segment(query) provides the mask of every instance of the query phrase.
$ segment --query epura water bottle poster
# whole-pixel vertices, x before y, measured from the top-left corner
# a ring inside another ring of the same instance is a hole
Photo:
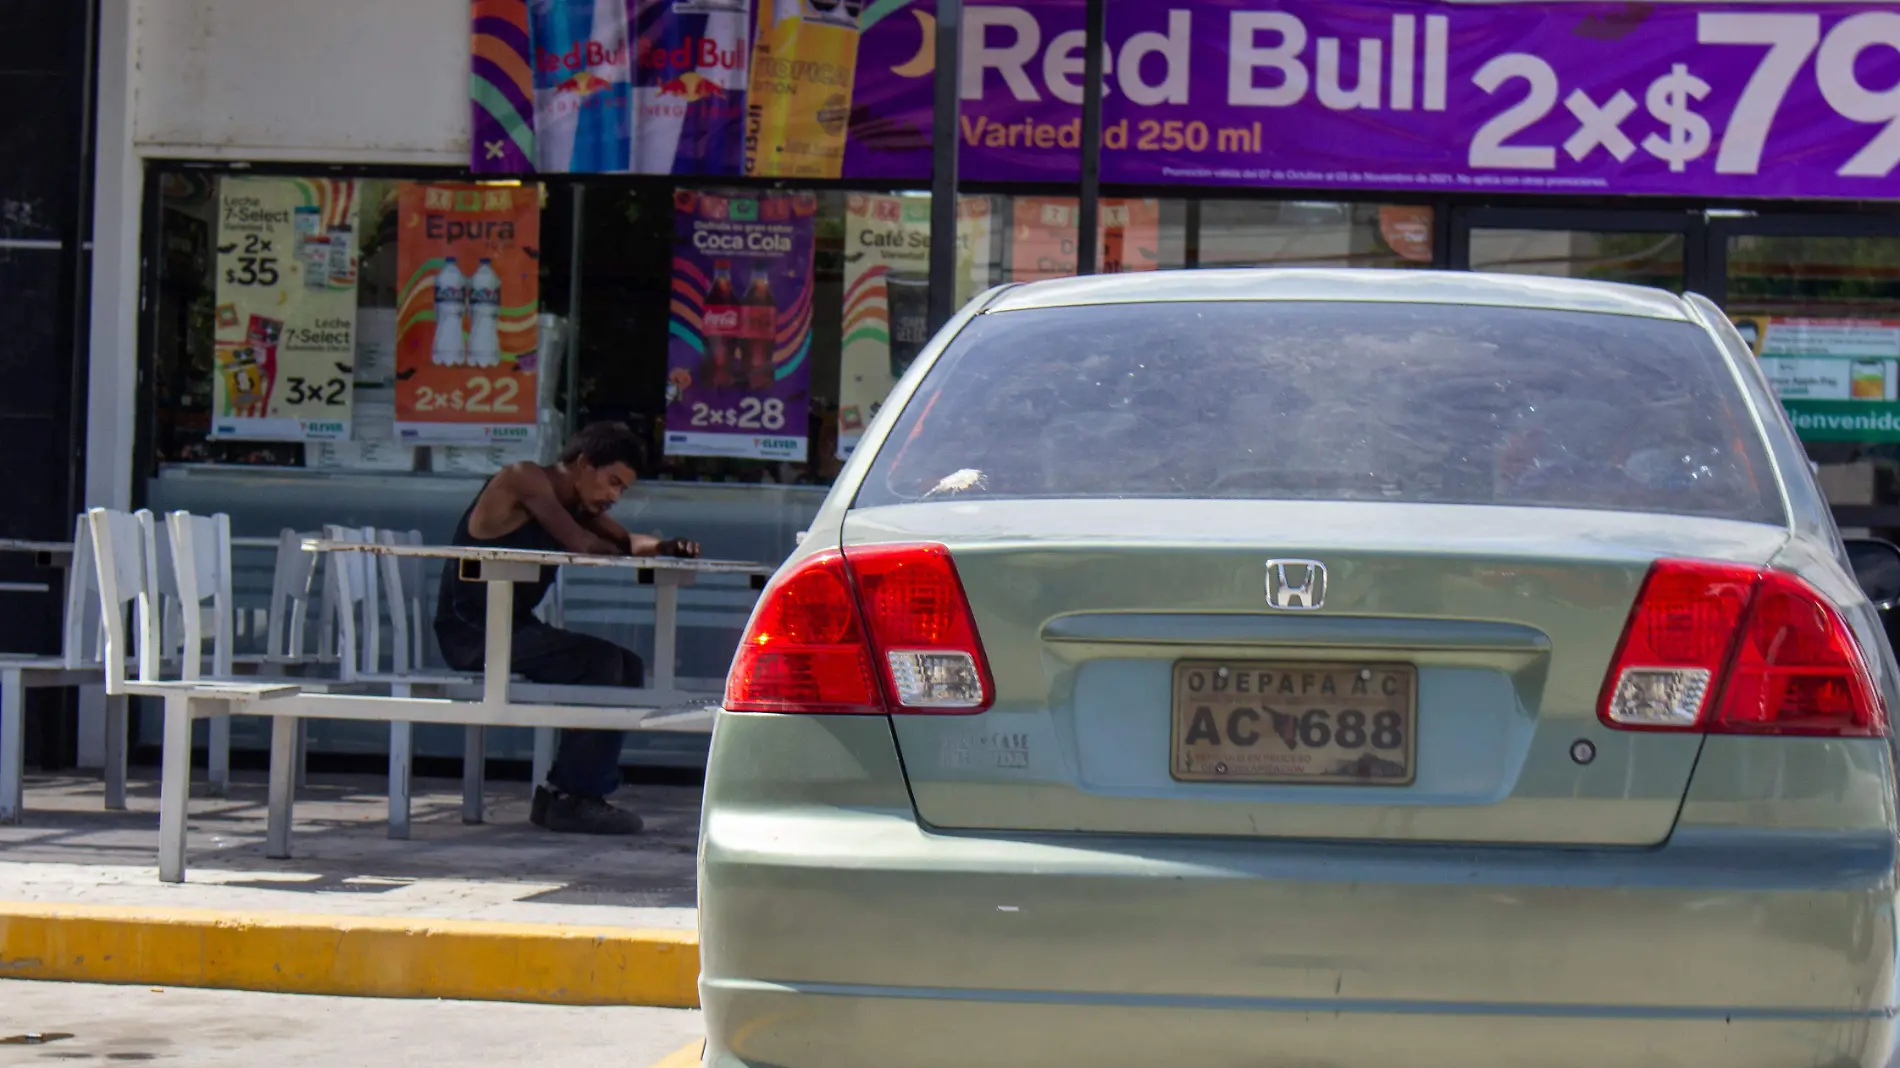
[[[298,441],[346,440],[350,435],[356,320],[358,186],[354,181],[227,177],[219,185],[212,431],[213,440]]]
[[[675,191],[675,248],[671,307],[664,452],[670,456],[705,456],[803,462],[808,448],[815,195],[809,192],[681,191]]]
[[[537,335],[540,192],[539,185],[419,184],[404,186],[399,199],[396,432],[405,444],[503,443],[531,440],[537,423]]]

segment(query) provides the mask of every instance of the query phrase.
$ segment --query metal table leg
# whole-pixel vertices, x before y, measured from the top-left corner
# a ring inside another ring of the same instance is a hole
[[[122,812],[126,807],[127,757],[129,744],[128,729],[128,696],[106,696],[104,708],[104,755],[105,809]]]
[[[164,699],[164,725],[161,760],[162,764],[160,810],[159,876],[160,882],[181,883],[185,877],[188,801],[190,776],[192,699],[184,695],[167,695]]]
[[[19,823],[23,802],[25,688],[23,672],[17,668],[0,672],[0,824]]]
[[[272,719],[267,820],[267,858],[285,859],[291,856],[290,842],[296,784],[295,766],[297,749],[296,740],[302,729],[302,720],[293,716],[277,716]]]

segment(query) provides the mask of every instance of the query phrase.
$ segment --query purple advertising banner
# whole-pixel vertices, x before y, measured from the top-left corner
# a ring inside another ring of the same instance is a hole
[[[1348,189],[1809,198],[1900,198],[1900,11],[1891,3],[1447,3],[1428,0],[1120,0],[1108,6],[1102,178],[1115,183]],[[965,5],[959,124],[962,177],[978,181],[1075,181],[1079,174],[1084,0],[975,1]],[[929,177],[935,28],[933,0],[867,0],[851,61],[815,52],[795,69],[844,74],[851,92],[802,96],[830,108],[848,100],[841,174],[856,180],[919,180]],[[728,123],[743,84],[741,20],[759,18],[757,0],[636,0],[639,47],[695,64],[638,108],[633,138],[653,99],[684,115],[689,104],[721,116],[700,135],[691,115],[678,154],[638,152],[635,170],[711,174],[743,171]],[[572,52],[580,20],[537,17],[534,25],[564,27],[558,46]],[[484,145],[478,129],[475,156],[492,168],[507,144]],[[780,0],[795,17],[816,0]],[[634,78],[644,87],[653,75],[642,65]],[[533,0],[538,8],[585,0]],[[610,78],[586,89],[612,92]]]
[[[811,313],[812,309],[815,194],[677,190],[675,194],[675,250],[671,306],[664,452],[670,456],[713,456],[803,462],[808,451]]]
[[[1900,13],[1890,4],[1450,4],[1395,0],[1194,0],[1188,3],[1116,3],[1109,8],[1103,177],[1112,182],[1348,188],[1859,198],[1900,197]],[[966,8],[961,125],[964,175],[973,180],[1077,178],[1084,5],[1077,0],[1040,0],[1026,4],[975,3]],[[867,26],[861,52],[900,62],[860,63],[848,176],[916,178],[927,172],[927,149],[898,143],[930,128],[929,82],[903,61],[930,39],[929,3],[910,0]]]

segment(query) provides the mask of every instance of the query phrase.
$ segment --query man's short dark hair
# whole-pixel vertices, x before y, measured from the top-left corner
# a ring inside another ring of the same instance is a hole
[[[591,467],[600,468],[616,463],[624,464],[636,473],[642,469],[645,453],[644,442],[624,423],[610,422],[599,422],[584,427],[570,440],[559,458],[561,463],[571,463],[584,458]]]

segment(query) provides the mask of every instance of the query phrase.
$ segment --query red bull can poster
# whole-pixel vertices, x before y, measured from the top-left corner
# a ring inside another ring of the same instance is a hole
[[[803,462],[809,453],[810,371],[815,194],[807,192],[681,190],[675,191],[675,247],[671,306],[664,451],[668,456],[701,456]]]
[[[631,0],[635,37],[633,170],[642,174],[739,175],[744,165],[745,103],[750,54],[751,0]]]
[[[632,160],[631,70],[626,0],[530,0],[535,106],[534,141],[537,169],[547,173],[608,173],[629,171]]]

